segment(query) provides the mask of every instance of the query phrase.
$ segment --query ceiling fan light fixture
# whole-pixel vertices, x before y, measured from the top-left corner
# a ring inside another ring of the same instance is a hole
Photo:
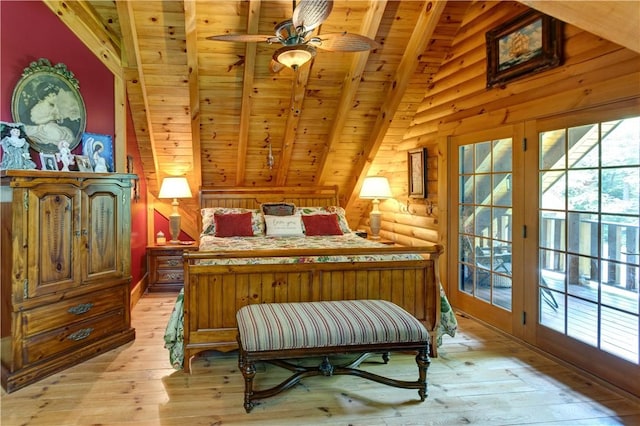
[[[286,66],[295,70],[309,61],[316,55],[316,51],[314,47],[307,45],[297,45],[295,46],[286,46],[279,49],[274,53],[273,58],[276,61]]]

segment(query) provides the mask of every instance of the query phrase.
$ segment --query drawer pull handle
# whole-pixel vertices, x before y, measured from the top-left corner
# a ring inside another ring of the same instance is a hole
[[[87,329],[82,329],[69,335],[66,339],[77,341],[87,338],[91,333],[93,330],[93,328],[85,328]]]
[[[168,260],[168,265],[173,266],[178,266],[182,264],[182,261],[174,259]]]
[[[76,306],[72,307],[68,309],[68,312],[72,314],[79,315],[83,314],[87,312],[93,307],[93,303],[83,303],[85,304],[80,304]]]

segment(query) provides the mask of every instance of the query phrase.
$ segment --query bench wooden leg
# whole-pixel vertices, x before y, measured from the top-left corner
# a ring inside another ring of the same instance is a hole
[[[421,401],[424,401],[428,395],[427,390],[427,385],[426,380],[427,370],[430,365],[430,359],[426,350],[419,350],[416,356],[416,362],[418,366],[419,372],[419,377],[418,382],[420,386],[418,391]]]
[[[245,410],[248,414],[254,406],[254,403],[252,402],[253,392],[253,382],[256,372],[255,363],[246,359],[246,353],[242,350],[240,350],[238,365],[241,372],[243,376],[245,382],[244,405]]]

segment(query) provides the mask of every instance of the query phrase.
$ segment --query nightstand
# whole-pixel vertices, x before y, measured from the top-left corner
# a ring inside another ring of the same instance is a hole
[[[185,250],[197,250],[198,246],[195,242],[194,245],[157,245],[147,246],[148,292],[176,292],[180,291],[184,284],[183,254]]]

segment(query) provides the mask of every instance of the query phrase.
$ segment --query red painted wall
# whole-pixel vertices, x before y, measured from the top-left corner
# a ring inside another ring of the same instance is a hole
[[[114,135],[114,90],[112,74],[75,36],[46,5],[39,1],[0,1],[0,44],[1,48],[0,59],[0,120],[13,122],[11,115],[11,99],[13,90],[23,71],[31,62],[41,58],[47,58],[52,64],[64,63],[80,82],[80,89],[85,105],[87,113],[86,132]]]
[[[156,210],[154,210],[154,232],[153,241],[157,240],[156,239],[156,235],[158,231],[162,231],[165,236],[167,241],[171,240],[170,239],[170,232],[169,219],[160,213]],[[194,241],[194,238],[181,230],[178,239],[181,241]]]
[[[58,18],[42,1],[0,1],[0,121],[14,122],[11,115],[11,100],[14,88],[24,70],[31,62],[41,58],[47,58],[52,64],[64,63],[79,81],[81,94],[85,104],[87,115],[86,132],[114,135],[115,131],[114,97],[114,76],[96,57]],[[146,198],[136,202],[132,200],[132,284],[139,282],[146,271],[145,259],[146,253]],[[130,117],[128,121],[127,150],[139,163],[134,162],[134,172],[143,176],[133,128]],[[146,188],[141,181],[140,194],[145,198]],[[81,153],[81,143],[73,152]],[[34,162],[38,156],[32,151]]]

